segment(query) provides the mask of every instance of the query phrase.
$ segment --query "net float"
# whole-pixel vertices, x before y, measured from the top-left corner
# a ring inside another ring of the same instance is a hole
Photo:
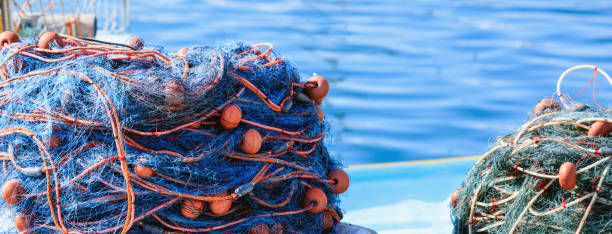
[[[588,136],[595,137],[597,136],[602,137],[606,136],[611,130],[612,132],[612,124],[602,121],[597,121],[592,124],[591,124],[590,128],[588,132]]]
[[[327,198],[325,194],[321,189],[314,187],[307,189],[303,203],[303,206],[306,207],[313,203],[314,203],[312,208],[306,212],[311,213],[319,213],[324,210],[327,204]]]
[[[174,80],[169,82],[166,86],[164,90],[168,95],[166,97],[166,102],[170,105],[175,106],[179,106],[183,103],[185,94],[184,92],[185,90],[184,86],[178,81]]]
[[[51,128],[53,129],[51,135],[48,139],[48,145],[49,149],[53,149],[61,145],[63,140],[63,138],[54,133],[62,131],[61,130],[61,128],[59,126],[55,125]]]
[[[324,114],[321,108],[317,108],[317,116],[319,120],[323,121],[324,119]]]
[[[194,219],[198,217],[202,212],[204,207],[204,203],[202,201],[189,199],[185,199],[182,203],[181,210],[181,214],[186,218],[190,219]]]
[[[138,164],[134,166],[134,173],[140,177],[140,178],[147,179],[153,177],[155,172],[154,171],[151,167],[149,167],[142,165]]]
[[[131,37],[130,39],[129,37],[128,44],[129,46],[136,50],[141,50],[144,46],[144,44],[141,38],[135,37]]]
[[[240,147],[243,152],[247,154],[254,154],[258,152],[260,150],[262,142],[262,138],[260,134],[257,130],[253,129],[248,129],[244,134],[241,142]]]
[[[327,231],[331,229],[332,229],[334,222],[332,215],[328,212],[323,212],[321,220],[321,230],[323,231]]]
[[[461,188],[456,189],[453,193],[452,193],[450,202],[452,207],[456,207],[459,194],[461,190]]]
[[[306,94],[310,97],[310,99],[317,101],[317,100],[321,100],[328,94],[329,90],[329,83],[325,78],[314,73],[312,77],[310,77],[306,83],[304,85],[304,90]]]
[[[62,47],[66,46],[64,41],[59,34],[58,34],[54,32],[47,32],[41,36],[38,42],[38,48],[41,49],[49,49],[51,44],[51,43],[55,42],[58,46]]]
[[[577,179],[576,169],[576,165],[570,162],[566,162],[561,165],[561,166],[559,170],[559,183],[562,188],[566,190],[570,190],[575,187]]]
[[[223,128],[229,130],[234,128],[238,126],[242,118],[242,113],[241,109],[238,105],[234,104],[231,104],[224,108],[220,119],[220,123]]]
[[[2,186],[1,193],[2,198],[5,202],[6,203],[10,205],[16,205],[20,202],[24,189],[20,181],[16,179],[12,179],[10,180],[9,180]]]
[[[254,226],[250,226],[252,227],[249,229],[249,234],[268,234],[270,233],[270,229],[269,229],[268,225],[264,224],[265,223],[261,223]]]
[[[5,45],[6,44],[10,44],[18,42],[20,42],[18,35],[11,31],[5,31],[1,33],[0,34],[0,47]]]
[[[547,110],[553,111],[557,111],[560,110],[560,105],[553,99],[541,99],[537,104],[534,110],[535,113],[538,114],[543,112]]]
[[[14,220],[14,224],[16,229],[21,232],[25,231],[29,229],[30,229],[31,225],[30,217],[27,216],[23,214],[16,214]]]
[[[182,49],[178,50],[177,54],[183,56],[185,56],[188,51],[188,48],[180,48]]]
[[[328,180],[330,180],[335,181],[329,184],[332,188],[331,192],[335,194],[339,194],[343,193],[348,189],[349,185],[349,177],[346,172],[342,171],[344,170],[334,169],[336,170],[331,170],[328,174]]]
[[[216,201],[213,201],[209,203],[209,207],[212,213],[216,214],[217,215],[223,215],[227,213],[230,209],[232,204],[232,200],[220,200]],[[216,196],[221,197],[229,196],[231,194],[227,191],[223,191],[218,193],[217,192]]]

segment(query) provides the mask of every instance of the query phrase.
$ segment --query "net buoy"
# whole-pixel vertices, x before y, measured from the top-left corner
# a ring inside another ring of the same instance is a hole
[[[220,119],[220,123],[223,128],[229,130],[234,128],[238,126],[242,117],[242,113],[241,109],[238,105],[232,104],[224,108]]]
[[[349,177],[347,173],[342,170],[337,169],[330,171],[328,174],[328,179],[334,181],[334,183],[329,183],[332,188],[332,193],[336,194],[340,194],[345,192],[348,189],[349,185]]]
[[[456,207],[457,203],[457,201],[459,194],[461,190],[461,188],[456,189],[453,193],[452,192],[450,203],[451,201],[451,205],[453,208]]]
[[[561,165],[561,166],[559,170],[559,183],[562,188],[566,190],[571,190],[575,186],[577,181],[576,168],[575,164],[574,164],[570,162],[566,162]]]
[[[16,179],[12,179],[5,182],[5,183],[2,187],[1,194],[2,198],[5,202],[6,203],[10,205],[16,205],[20,202],[24,189],[20,181]]]
[[[323,121],[324,119],[324,114],[321,108],[317,108],[317,116],[319,120]]]
[[[194,219],[196,218],[202,213],[204,206],[203,202],[198,200],[188,199],[186,199],[182,201],[181,214],[186,218],[190,219]]]
[[[328,94],[329,90],[329,84],[327,80],[323,77],[316,74],[316,73],[311,77],[310,77],[306,83],[304,85],[304,90],[307,95],[313,100],[320,103],[323,98]]]
[[[588,132],[588,136],[595,137],[597,136],[601,137],[606,136],[611,130],[612,132],[612,124],[602,121],[597,121],[592,124],[591,124],[590,128]]]
[[[306,212],[311,213],[319,213],[324,210],[327,204],[327,197],[324,192],[320,189],[315,187],[308,189],[305,194],[305,197],[303,202],[303,206],[305,207],[310,205],[310,204],[314,202],[314,206],[309,210]]]
[[[209,203],[209,207],[212,213],[213,213],[217,215],[223,215],[227,213],[230,209],[232,204],[232,200],[221,200],[217,201],[214,201]],[[224,197],[229,195],[229,192],[225,191],[223,191],[216,194],[217,197]]]
[[[6,44],[10,44],[18,42],[20,42],[18,35],[11,31],[5,31],[1,33],[0,34],[0,48]]]
[[[55,125],[52,128],[52,132],[50,137],[48,139],[48,145],[49,149],[53,149],[61,145],[63,140],[63,138],[61,137],[54,133],[56,133],[61,131],[61,129],[59,126]]]
[[[150,178],[154,176],[154,170],[150,167],[149,167],[142,165],[138,164],[134,166],[134,170],[135,174],[144,179],[146,179]]]
[[[178,81],[174,80],[169,82],[168,82],[165,88],[165,92],[169,95],[166,96],[166,101],[169,105],[174,106],[179,106],[183,103],[185,94],[184,92],[185,90],[184,86]]]
[[[262,138],[260,134],[257,130],[253,129],[248,129],[244,134],[241,142],[240,147],[243,152],[247,154],[254,154],[258,152],[260,150],[262,142]]]
[[[534,111],[537,114],[539,114],[547,110],[553,111],[557,111],[560,110],[560,105],[553,99],[542,99],[537,103],[535,108]]]
[[[58,46],[63,47],[65,46],[65,43],[61,36],[54,32],[46,32],[46,33],[42,35],[38,42],[38,48],[43,49],[49,49],[52,42],[55,42]]]
[[[322,231],[327,231],[331,229],[332,229],[334,222],[332,215],[328,212],[323,212],[321,220],[321,227]]]
[[[30,217],[26,216],[23,214],[16,214],[14,220],[14,224],[16,229],[21,232],[26,231],[31,228],[30,221]]]
[[[128,41],[128,45],[134,49],[139,50],[141,50],[144,46],[144,44],[141,38],[135,37],[130,37]]]

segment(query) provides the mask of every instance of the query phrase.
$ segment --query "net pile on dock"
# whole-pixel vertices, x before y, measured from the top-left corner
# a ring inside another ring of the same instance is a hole
[[[215,46],[195,46],[170,54],[161,47],[144,46],[141,40],[133,37],[127,46],[48,33],[37,39],[21,41],[11,31],[0,34],[0,77],[0,149],[2,197],[1,209],[11,209],[16,230],[73,233],[142,232],[162,233],[170,231],[185,232],[217,231],[222,232],[278,233],[287,232],[315,233],[330,229],[341,217],[338,195],[348,189],[348,177],[340,168],[339,163],[330,157],[323,142],[326,126],[320,104],[330,88],[324,77],[315,75],[302,84],[297,70],[273,51],[270,44],[247,45],[242,43],[231,43]]]
[[[537,115],[513,133],[498,138],[495,144],[474,166],[468,174],[461,188],[456,190],[451,197],[452,215],[456,233],[612,233],[612,161],[612,138],[609,134],[612,129],[612,113],[598,105],[593,107],[578,103],[570,106],[567,99],[562,95],[558,95],[559,100],[545,99],[539,102],[533,112]],[[603,74],[612,85],[609,76],[602,70],[590,65],[583,65],[568,69],[560,78],[557,87],[557,93],[561,94],[560,88],[563,78],[571,71],[584,68],[594,69],[594,78],[599,73]]]

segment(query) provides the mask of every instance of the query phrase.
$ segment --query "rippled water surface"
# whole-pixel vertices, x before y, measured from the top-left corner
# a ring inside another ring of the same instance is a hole
[[[612,70],[612,2],[608,1],[396,1],[383,0],[309,1],[197,1],[189,0],[175,1],[131,0],[131,34],[144,38],[146,42],[163,45],[172,51],[197,44],[212,44],[225,41],[272,42],[277,52],[298,66],[305,80],[313,71],[330,79],[333,87],[322,105],[331,126],[328,142],[331,153],[347,165],[472,155],[484,152],[496,137],[520,126],[539,99],[552,96],[557,77],[567,68],[574,65],[588,63]],[[574,73],[563,88],[571,94],[577,93],[586,83],[592,71]],[[598,104],[609,106],[612,101],[609,84],[600,75],[596,89]],[[594,104],[590,87],[579,97],[581,101]]]

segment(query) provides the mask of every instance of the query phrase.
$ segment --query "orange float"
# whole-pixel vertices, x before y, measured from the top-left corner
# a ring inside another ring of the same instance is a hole
[[[312,187],[307,190],[305,194],[305,199],[304,197],[303,206],[305,207],[309,206],[312,202],[314,205],[311,209],[306,212],[311,213],[319,213],[324,210],[327,204],[327,198],[325,194],[321,189],[314,187]]]
[[[129,37],[128,44],[129,46],[137,50],[139,50],[143,48],[144,47],[144,43],[143,43],[142,39],[141,39],[137,37],[131,37],[130,39]]]
[[[186,218],[190,219],[194,219],[198,217],[202,212],[204,207],[204,205],[202,201],[189,199],[186,199],[182,201],[181,214]]]
[[[262,138],[260,134],[257,130],[253,129],[248,129],[244,134],[241,142],[240,147],[243,152],[247,154],[254,154],[258,152],[260,150],[262,142]]]
[[[147,179],[153,177],[155,172],[154,171],[151,167],[149,167],[137,164],[137,165],[134,166],[134,170],[135,174],[144,179]]]
[[[453,193],[452,192],[450,203],[451,201],[451,205],[453,208],[456,207],[458,197],[461,190],[461,188],[456,189]]]
[[[329,90],[329,83],[324,77],[320,76],[315,73],[313,76],[308,79],[308,80],[304,85],[304,90],[307,95],[313,100],[319,104],[320,104],[321,100],[328,94]]]
[[[49,149],[53,149],[61,145],[63,139],[62,137],[57,135],[58,134],[54,134],[54,132],[60,132],[61,130],[61,128],[59,126],[55,125],[51,128],[53,129],[51,135],[48,139],[48,145]]]
[[[330,171],[328,174],[328,180],[331,180],[335,182],[329,184],[332,188],[331,192],[335,194],[339,194],[343,193],[348,189],[349,185],[349,177],[346,172],[342,170],[337,169]]]
[[[2,198],[5,202],[6,203],[10,205],[16,205],[20,202],[21,198],[22,193],[23,194],[24,190],[23,186],[22,186],[20,181],[16,179],[12,179],[7,181],[6,181],[4,185],[2,186],[1,193]]]
[[[31,226],[30,217],[28,217],[23,214],[16,214],[14,220],[14,224],[16,229],[21,232],[28,230]]]
[[[576,168],[575,164],[574,164],[570,162],[566,162],[561,165],[561,166],[559,170],[559,183],[562,188],[566,190],[570,190],[575,187],[577,179]]]
[[[57,33],[53,32],[46,32],[46,33],[42,35],[38,42],[38,48],[43,49],[49,49],[52,42],[55,41],[55,43],[61,47],[64,47],[65,45],[64,41]]]
[[[602,121],[597,121],[592,124],[591,124],[590,128],[588,132],[588,136],[595,137],[597,136],[602,137],[606,136],[611,130],[612,132],[612,124]]]
[[[262,223],[251,227],[249,230],[249,234],[269,234],[270,232],[270,230],[267,224]]]
[[[166,96],[166,102],[170,105],[175,106],[179,106],[183,103],[185,94],[184,92],[185,90],[184,86],[178,81],[174,80],[168,83],[165,88],[165,92],[169,95]]]
[[[330,230],[333,226],[334,222],[332,215],[328,212],[323,212],[322,217],[321,223],[321,227],[322,231],[326,231]]]
[[[18,35],[11,31],[5,31],[1,33],[0,34],[0,47],[4,46],[6,44],[11,44],[16,42],[20,42]]]
[[[553,99],[541,99],[537,104],[534,110],[536,114],[538,114],[544,112],[545,110],[549,110],[554,111],[560,110],[560,105]]]
[[[324,119],[324,114],[321,108],[317,108],[317,114],[318,120],[319,118],[322,122]]]
[[[214,201],[209,203],[209,207],[212,213],[216,214],[217,215],[223,215],[227,213],[230,209],[232,204],[232,200],[221,200],[217,201]],[[227,191],[223,191],[216,194],[217,197],[223,197],[228,196],[231,194]]]
[[[238,105],[232,104],[227,106],[223,109],[222,114],[220,119],[220,123],[223,128],[229,130],[234,128],[238,126],[242,118],[242,114],[241,109]]]

